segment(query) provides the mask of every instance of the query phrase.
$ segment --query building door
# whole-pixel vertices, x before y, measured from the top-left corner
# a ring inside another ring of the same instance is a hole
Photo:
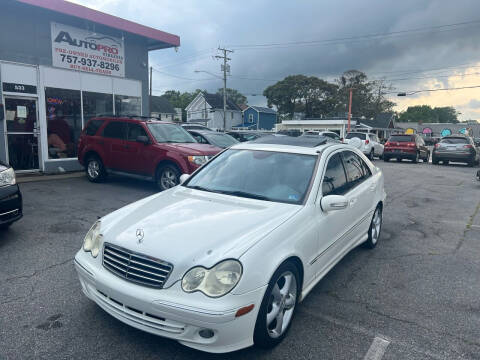
[[[30,171],[39,169],[39,128],[37,100],[33,98],[13,97],[4,96],[5,123],[7,146],[7,159],[10,165],[17,171]]]

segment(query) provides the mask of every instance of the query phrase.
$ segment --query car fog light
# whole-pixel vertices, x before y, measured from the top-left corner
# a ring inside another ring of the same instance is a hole
[[[214,331],[210,329],[203,329],[199,331],[199,335],[203,338],[208,339],[212,338],[214,335]]]

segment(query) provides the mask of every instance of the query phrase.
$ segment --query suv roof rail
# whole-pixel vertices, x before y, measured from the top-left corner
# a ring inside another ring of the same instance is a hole
[[[120,114],[122,115],[109,113],[105,113],[103,114],[99,114],[94,117],[98,117],[97,118],[103,117],[122,118],[126,118],[142,120],[142,121],[155,120],[159,120],[160,122],[160,118],[152,116],[144,116],[132,114]]]

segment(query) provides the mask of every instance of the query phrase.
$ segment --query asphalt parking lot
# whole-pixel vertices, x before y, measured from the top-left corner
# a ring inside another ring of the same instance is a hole
[[[289,335],[281,345],[270,351],[251,348],[227,355],[211,355],[192,350],[173,341],[145,333],[123,324],[107,314],[82,294],[73,265],[74,254],[81,246],[83,237],[97,217],[155,192],[154,184],[118,178],[103,184],[91,184],[84,177],[22,184],[25,218],[0,234],[0,359],[135,359],[222,359],[364,359],[375,338],[381,338],[386,347],[383,359],[480,359],[480,184],[474,180],[474,169],[459,165],[441,166],[375,161],[384,171],[388,197],[384,212],[384,224],[381,241],[375,250],[355,249],[342,260],[316,287],[299,307]]]

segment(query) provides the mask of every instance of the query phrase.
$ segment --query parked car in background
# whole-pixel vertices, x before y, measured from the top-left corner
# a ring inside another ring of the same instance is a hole
[[[195,123],[182,123],[181,125],[184,129],[189,130],[200,130],[209,131],[213,131],[213,130],[203,125]]]
[[[401,161],[404,159],[408,159],[415,163],[417,163],[421,158],[423,162],[428,163],[430,156],[430,152],[422,138],[422,137],[417,134],[399,134],[395,135],[391,135],[385,144],[383,157],[385,162],[387,162],[394,157],[397,161]]]
[[[244,142],[254,140],[266,135],[265,133],[257,132],[236,131],[228,131],[226,133],[234,138],[240,142]]]
[[[221,148],[226,148],[231,146],[239,142],[239,141],[234,138],[226,133],[210,131],[194,130],[187,130],[196,140],[198,142],[202,144],[209,144]]]
[[[453,135],[451,136],[443,137],[434,147],[432,155],[432,163],[437,165],[440,161],[447,165],[450,161],[457,162],[462,162],[466,163],[470,166],[474,166],[479,160],[479,151],[471,137],[460,135]]]
[[[434,146],[438,141],[438,139],[430,136],[422,136],[422,138],[424,141],[426,146]]]
[[[23,215],[23,208],[22,195],[16,180],[14,169],[8,165],[0,161],[0,229],[4,229],[10,226],[14,222],[20,219]]]
[[[477,170],[476,176],[476,180],[479,181],[480,181],[480,170]]]
[[[476,147],[479,148],[480,148],[480,138],[473,138],[473,140],[475,144]]]
[[[303,136],[312,135],[323,136],[339,141],[341,141],[340,135],[336,133],[331,131],[307,131],[303,133]]]
[[[82,247],[75,256],[75,266],[84,294],[117,319],[138,329],[176,340],[185,345],[200,350],[217,353],[231,352],[253,345],[270,348],[280,343],[286,336],[299,304],[322,278],[351,250],[361,244],[370,249],[374,249],[380,238],[385,197],[383,172],[376,167],[358,150],[341,143],[327,142],[325,138],[293,138],[285,136],[270,136],[251,142],[237,144],[221,153],[192,175],[182,175],[183,184],[128,205],[98,220],[87,233]]]
[[[190,174],[219,152],[221,148],[211,145],[198,143],[185,129],[174,123],[131,117],[126,118],[117,117],[92,118],[87,124],[80,137],[78,147],[78,160],[85,167],[87,178],[94,183],[103,180],[108,173],[112,173],[143,178],[155,181],[160,190],[165,190],[177,185],[182,174]]]
[[[369,133],[355,132],[351,132],[346,135],[344,142],[348,144],[353,138],[357,138],[361,140],[361,144],[359,149],[371,160],[376,156],[380,158],[384,155],[384,146],[380,142],[376,134]]]

